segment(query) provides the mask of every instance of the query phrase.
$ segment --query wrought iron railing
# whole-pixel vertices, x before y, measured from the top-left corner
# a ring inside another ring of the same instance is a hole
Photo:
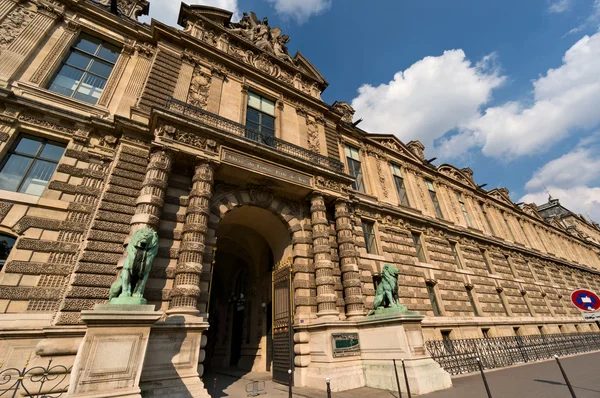
[[[69,387],[67,377],[72,370],[62,365],[56,365],[52,366],[52,359],[50,359],[46,367],[38,366],[27,368],[27,363],[22,369],[12,368],[3,369],[0,373],[0,397],[13,398],[19,396],[45,398],[58,398],[67,392]]]
[[[484,368],[499,368],[521,363],[537,361],[551,358],[555,355],[566,355],[600,350],[600,333],[574,333],[570,334],[562,334],[519,336],[450,340],[441,340],[427,341],[426,346],[433,359],[437,361],[444,370],[453,375],[479,371],[476,359],[480,359]]]
[[[261,144],[315,165],[318,165],[340,173],[344,172],[344,166],[339,160],[324,156],[275,137],[247,127],[241,124],[222,117],[187,103],[169,97],[166,105],[167,109],[192,118],[204,125],[217,129],[224,133],[234,135]]]

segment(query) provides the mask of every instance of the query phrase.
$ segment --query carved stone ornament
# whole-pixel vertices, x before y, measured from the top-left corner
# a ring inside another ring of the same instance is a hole
[[[21,6],[17,6],[3,19],[0,25],[0,52],[6,49],[14,40],[28,25],[32,20],[35,14],[35,11]]]
[[[173,139],[175,134],[177,130],[174,126],[165,124],[161,124],[155,129],[155,133],[157,137],[164,137],[168,138]]]
[[[316,153],[320,153],[320,143],[318,131],[317,127],[317,123],[313,120],[307,118],[306,122],[307,124],[307,139],[308,149]]]
[[[416,155],[419,159],[424,160],[425,158],[424,152],[424,148],[423,144],[419,141],[412,141],[407,144],[408,147],[414,155]]]
[[[334,191],[342,192],[343,193],[347,192],[350,188],[350,186],[331,180],[321,176],[317,176],[315,179],[315,184],[316,186]]]
[[[386,198],[390,195],[389,194],[385,175],[383,171],[382,164],[381,160],[377,160],[376,164],[377,168],[377,171],[382,190],[383,193]]]
[[[117,8],[120,13],[128,17],[135,19],[141,15],[147,15],[149,8],[149,4],[147,0],[117,0]],[[112,0],[93,0],[106,6],[110,6]]]
[[[348,103],[344,102],[340,102],[336,101],[332,106],[333,111],[337,113],[342,115],[341,121],[348,123],[352,123],[353,118],[355,111]]]
[[[195,67],[188,94],[188,100],[187,102],[196,107],[205,108],[208,103],[209,94],[212,77],[208,74],[202,71],[199,66]]]
[[[263,185],[248,185],[250,196],[253,202],[262,206],[266,206],[270,204],[274,197],[274,191],[271,189]]]

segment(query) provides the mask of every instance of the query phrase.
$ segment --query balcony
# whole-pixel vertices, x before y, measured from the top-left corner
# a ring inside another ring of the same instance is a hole
[[[218,130],[222,133],[228,135],[233,135],[278,151],[316,166],[323,167],[338,173],[344,173],[344,166],[339,160],[321,155],[275,137],[268,135],[212,113],[173,98],[169,98],[166,105],[167,109],[182,115],[189,117],[202,124]]]

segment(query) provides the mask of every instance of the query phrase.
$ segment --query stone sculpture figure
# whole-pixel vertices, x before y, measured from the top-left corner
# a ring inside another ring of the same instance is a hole
[[[110,288],[109,297],[111,304],[146,304],[146,300],[143,296],[148,277],[152,266],[153,261],[157,254],[158,250],[158,234],[152,228],[143,228],[134,233],[128,245],[126,258],[123,267],[119,276]]]
[[[376,311],[381,312],[386,310],[403,311],[407,310],[405,306],[399,303],[399,301],[395,298],[398,294],[398,269],[389,264],[385,264],[382,271],[382,278],[380,283],[377,288],[373,308],[369,315],[373,315]]]

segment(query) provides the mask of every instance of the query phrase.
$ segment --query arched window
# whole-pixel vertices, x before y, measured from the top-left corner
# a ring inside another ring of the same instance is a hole
[[[16,238],[4,234],[0,234],[0,269],[2,269],[8,256],[9,256],[10,252],[14,245]]]

